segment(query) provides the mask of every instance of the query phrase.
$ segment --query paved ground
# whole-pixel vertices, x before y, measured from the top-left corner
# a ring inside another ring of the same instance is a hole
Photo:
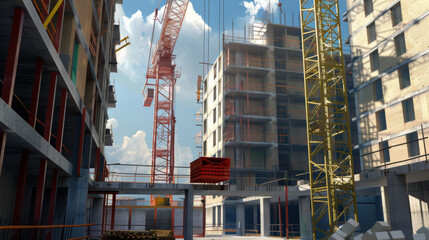
[[[198,238],[194,237],[194,240],[228,240],[232,239],[237,240],[259,240],[274,240],[274,239],[278,240],[281,238],[277,237],[268,237],[250,236],[239,236],[230,235],[226,236],[207,236],[204,238]]]

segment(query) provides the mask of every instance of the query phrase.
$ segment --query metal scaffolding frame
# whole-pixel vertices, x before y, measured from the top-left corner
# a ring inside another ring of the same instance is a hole
[[[326,239],[342,224],[346,222],[347,218],[354,217],[357,221],[357,211],[355,187],[350,132],[350,126],[345,77],[345,69],[342,44],[338,0],[300,0],[304,73],[305,84],[309,162],[313,232],[313,239]],[[322,226],[321,220],[329,218],[329,226]]]

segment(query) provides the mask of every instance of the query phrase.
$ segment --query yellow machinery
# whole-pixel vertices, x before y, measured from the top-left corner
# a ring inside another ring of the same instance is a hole
[[[341,38],[340,18],[338,0],[300,0],[302,35],[302,45],[305,83],[307,130],[311,195],[311,203],[313,220],[313,239],[326,239],[342,224],[346,222],[349,217],[357,220],[357,212],[355,187],[351,147],[349,113],[348,111],[344,60]],[[322,224],[329,219],[329,225]]]

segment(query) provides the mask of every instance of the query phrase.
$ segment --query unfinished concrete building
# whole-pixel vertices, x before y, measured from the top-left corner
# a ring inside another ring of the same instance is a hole
[[[344,20],[348,22],[350,34],[349,41],[353,59],[351,65],[354,75],[354,89],[356,108],[356,119],[359,135],[359,145],[355,147],[359,149],[361,157],[361,182],[371,183],[376,187],[381,187],[381,197],[383,201],[384,220],[391,223],[393,229],[403,229],[407,239],[411,239],[411,233],[423,226],[428,226],[429,220],[428,204],[429,200],[429,168],[426,144],[429,133],[428,126],[428,103],[429,97],[427,80],[429,75],[428,48],[427,39],[429,34],[426,28],[429,24],[429,1],[393,0],[348,0]]]
[[[207,156],[231,158],[231,184],[258,186],[264,184],[280,186],[297,184],[296,174],[305,172],[308,167],[307,156],[304,93],[300,39],[300,28],[274,24],[255,23],[253,27],[253,37],[245,38],[224,35],[224,48],[205,78],[203,82],[203,155]],[[215,233],[235,233],[240,236],[249,233],[259,233],[263,236],[279,235],[280,228],[272,229],[272,225],[279,221],[278,209],[275,216],[268,214],[279,204],[275,198],[270,211],[270,199],[258,199],[248,200],[245,205],[235,204],[239,198],[230,198],[216,197],[207,199],[207,226]],[[284,197],[282,205],[284,210]]]
[[[112,133],[106,129],[107,108],[115,106],[116,100],[115,92],[110,80],[110,72],[116,72],[116,61],[115,44],[119,43],[119,26],[114,25],[115,4],[123,2],[119,0],[106,1],[102,0],[89,1],[83,0],[70,1],[54,0],[9,0],[0,2],[0,77],[1,94],[0,109],[0,191],[2,195],[0,202],[0,221],[2,226],[15,225],[33,225],[36,229],[6,230],[0,231],[0,239],[65,239],[96,235],[96,232],[89,233],[89,227],[81,224],[97,222],[101,217],[102,195],[88,195],[88,186],[94,180],[103,180],[105,165],[104,146],[112,143]],[[66,227],[38,229],[39,225],[67,225]]]

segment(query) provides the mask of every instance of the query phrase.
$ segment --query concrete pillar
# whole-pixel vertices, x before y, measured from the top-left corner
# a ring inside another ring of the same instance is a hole
[[[193,238],[193,189],[188,189],[186,190],[185,191],[184,210],[184,240],[192,240]]]
[[[389,206],[388,195],[388,191],[387,187],[380,187],[382,203],[383,213],[383,218],[386,223],[390,224],[390,219]]]
[[[257,223],[258,223],[257,219],[258,215],[257,213],[258,211],[258,207],[259,206],[255,205],[253,207],[253,224],[252,228],[253,230],[257,230],[258,228]]]
[[[66,183],[68,188],[67,201],[67,205],[65,209],[66,213],[65,222],[70,225],[81,224],[86,223],[87,197],[88,191],[89,169],[81,169],[82,177],[67,177]],[[84,228],[71,228],[68,237],[71,238],[75,238],[84,236]]]
[[[91,231],[91,233],[90,231],[91,236],[101,236],[102,213],[103,207],[103,198],[93,198],[92,208],[91,217],[91,223],[95,224],[95,225],[90,227]]]
[[[311,204],[311,199],[308,195],[303,197],[299,197],[299,210],[300,230],[300,234],[301,240],[311,240],[313,239],[312,234],[312,225]]]
[[[244,236],[245,234],[245,206],[242,202],[241,204],[237,204],[236,209],[236,235],[240,236]]]
[[[394,230],[402,230],[407,240],[408,239],[412,239],[412,229],[411,214],[410,210],[406,179],[405,175],[398,175],[395,173],[388,173],[386,177],[387,179],[388,195],[390,218],[391,228]]]
[[[260,201],[260,216],[261,236],[264,237],[269,237],[271,234],[270,211],[270,199],[268,198],[261,198]]]

